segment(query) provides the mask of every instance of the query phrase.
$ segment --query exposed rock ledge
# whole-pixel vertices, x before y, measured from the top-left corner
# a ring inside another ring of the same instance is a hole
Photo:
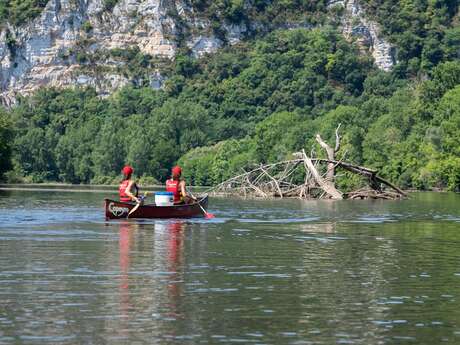
[[[357,0],[330,0],[328,4],[329,8],[336,6],[344,7],[345,13],[342,19],[342,32],[346,38],[358,40],[358,42],[364,50],[368,50],[372,55],[377,66],[384,71],[389,71],[393,66],[395,64],[394,51],[393,47],[384,39],[380,31],[378,24],[366,18],[365,13]]]
[[[180,29],[176,18],[181,17],[182,21],[186,22],[192,34],[186,44],[196,56],[215,51],[224,43],[214,36],[209,22],[201,18],[182,0],[120,0],[112,11],[103,11],[103,0],[50,0],[41,15],[32,21],[20,27],[7,26],[0,33],[0,98],[3,104],[8,106],[15,102],[17,94],[26,95],[44,85],[61,87],[69,85],[92,85],[100,94],[107,94],[132,81],[126,77],[115,73],[106,73],[96,76],[85,73],[76,59],[75,54],[65,55],[89,37],[91,44],[86,48],[90,51],[137,47],[144,53],[169,58],[173,58],[177,50],[176,36]],[[345,6],[346,12],[343,21],[343,32],[347,37],[358,36],[371,51],[378,66],[385,70],[390,69],[393,63],[391,56],[391,47],[380,37],[377,25],[365,19],[364,14],[356,0],[344,1],[330,2],[330,6]],[[228,43],[232,44],[237,42],[245,35],[247,28],[243,25],[225,25],[225,29]],[[150,77],[149,86],[156,88],[161,87],[163,79],[157,70]],[[99,61],[101,65],[113,65],[113,61]],[[353,25],[353,18],[359,18],[360,25]]]

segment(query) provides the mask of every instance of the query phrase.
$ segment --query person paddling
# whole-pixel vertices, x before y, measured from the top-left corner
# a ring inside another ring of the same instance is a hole
[[[133,202],[140,203],[140,200],[138,198],[138,187],[135,182],[131,178],[134,171],[131,166],[127,165],[122,169],[123,179],[119,186],[119,193],[120,201],[125,202]]]
[[[186,191],[186,185],[185,180],[181,179],[182,170],[180,166],[174,166],[171,171],[171,179],[166,180],[166,191],[174,193],[174,204],[188,203],[190,201],[190,197],[187,196]]]

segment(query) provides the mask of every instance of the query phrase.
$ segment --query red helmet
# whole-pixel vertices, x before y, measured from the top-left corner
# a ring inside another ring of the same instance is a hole
[[[134,170],[131,166],[127,165],[124,167],[123,167],[122,171],[123,175],[127,176],[131,175],[134,171]]]
[[[179,166],[174,166],[172,169],[172,175],[175,176],[180,176],[182,171],[181,167]]]

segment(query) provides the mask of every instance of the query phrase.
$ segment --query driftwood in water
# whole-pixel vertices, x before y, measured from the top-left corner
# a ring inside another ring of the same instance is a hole
[[[229,179],[212,188],[211,194],[238,195],[249,197],[274,198],[292,197],[304,199],[313,198],[327,198],[340,200],[344,198],[355,199],[397,199],[407,196],[404,192],[396,186],[377,175],[376,170],[335,159],[337,153],[340,148],[340,137],[338,133],[339,126],[336,131],[336,142],[334,148],[330,147],[319,135],[315,136],[317,141],[327,154],[327,159],[309,157],[304,150],[293,154],[296,159],[258,166],[251,170]],[[338,176],[336,172],[340,169],[362,176],[364,182],[368,185],[355,191],[343,192],[337,189],[335,184]]]
[[[304,163],[305,168],[310,172],[315,181],[321,189],[333,199],[339,200],[343,199],[342,193],[336,189],[334,183],[335,175],[331,177],[330,174],[331,171],[335,171],[335,165],[332,163],[327,163],[328,166],[326,176],[326,180],[322,177],[314,165],[311,158],[307,156],[303,149],[301,155],[303,157]],[[298,156],[298,153],[294,154]]]
[[[328,198],[339,199],[343,198],[356,199],[365,199],[369,198],[376,199],[397,199],[405,197],[406,193],[391,183],[378,176],[374,170],[349,163],[322,159],[310,158],[306,159],[297,159],[263,165],[227,180],[212,188],[210,192],[215,195],[239,195],[247,197],[254,197],[271,198],[278,197],[307,199],[312,198]],[[319,167],[324,164],[334,164],[336,170],[340,168],[361,175],[370,185],[366,188],[361,188],[355,191],[343,193],[334,188],[337,194],[328,187],[326,180],[319,172]],[[301,183],[294,183],[294,176],[298,177],[300,173],[304,175]],[[315,177],[311,171],[312,165],[319,174]],[[308,161],[311,163],[309,167]]]
[[[386,199],[390,200],[399,199],[403,196],[401,193],[392,191],[378,191],[374,189],[370,188],[364,188],[348,193],[347,194],[347,198],[350,199]]]

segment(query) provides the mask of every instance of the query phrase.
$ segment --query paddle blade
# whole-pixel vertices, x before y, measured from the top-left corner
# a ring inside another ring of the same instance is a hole
[[[210,219],[215,218],[215,215],[211,213],[205,212],[205,217],[206,219]]]
[[[130,215],[136,211],[139,207],[141,203],[137,203],[135,207],[132,209],[130,211],[127,216],[128,219]]]

